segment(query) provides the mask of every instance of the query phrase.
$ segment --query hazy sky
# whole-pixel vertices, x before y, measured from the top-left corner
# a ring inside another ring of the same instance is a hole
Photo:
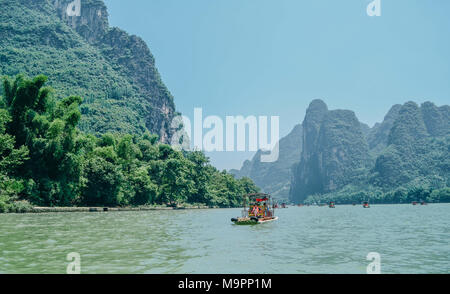
[[[150,47],[163,80],[175,98],[177,110],[192,118],[194,107],[202,107],[204,116],[215,115],[225,118],[226,115],[279,115],[281,135],[287,135],[294,125],[302,122],[308,103],[315,98],[323,99],[331,109],[352,109],[361,121],[372,125],[381,120],[392,105],[412,100],[419,103],[429,100],[439,105],[450,103],[450,0],[381,0],[382,8],[380,17],[370,17],[365,13],[370,0],[110,0],[106,0],[110,16],[110,23],[143,38]],[[218,168],[240,168],[243,160],[251,156],[249,152],[208,154]]]

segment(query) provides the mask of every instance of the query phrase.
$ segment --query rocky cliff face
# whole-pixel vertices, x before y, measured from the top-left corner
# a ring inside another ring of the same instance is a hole
[[[173,98],[168,90],[163,83],[156,68],[154,58],[146,44],[142,39],[136,36],[130,36],[125,32],[117,28],[112,28],[106,32],[98,46],[105,57],[116,66],[121,73],[129,77],[144,95],[154,111],[150,112],[146,117],[146,125],[157,129],[160,131],[162,142],[168,142],[172,134],[169,123],[174,118],[175,106]]]
[[[304,120],[302,124],[303,128],[303,145],[299,163],[293,166],[292,171],[290,194],[290,199],[295,202],[300,201],[308,195],[313,194],[317,191],[323,191],[323,184],[321,180],[319,166],[320,164],[317,152],[318,141],[321,125],[328,112],[328,106],[321,100],[313,100],[310,104],[306,112]]]
[[[102,0],[81,0],[81,12],[80,16],[68,16],[67,11],[68,5],[74,1],[70,0],[55,0],[54,5],[60,18],[75,30],[88,42],[92,45],[98,48],[108,61],[122,74],[130,78],[133,84],[137,86],[149,105],[145,119],[146,127],[152,130],[157,130],[162,142],[168,142],[173,132],[170,127],[170,123],[175,115],[175,107],[172,96],[163,83],[156,68],[154,58],[145,42],[140,38],[134,35],[130,35],[118,28],[110,28],[109,26],[107,9]]]
[[[292,176],[291,171],[292,166],[299,161],[302,147],[302,135],[303,129],[301,125],[296,125],[289,135],[280,140],[279,145],[279,158],[276,162],[270,163],[261,162],[261,151],[257,152],[251,161],[245,161],[240,171],[234,169],[230,172],[239,178],[248,177],[254,181],[256,185],[260,187],[263,192],[271,194],[275,198],[281,201],[287,200],[289,196],[290,182]]]
[[[317,100],[312,102],[307,112],[303,125],[303,148],[300,163],[294,168],[290,194],[290,199],[295,202],[300,202],[310,195],[324,193],[332,191],[344,186],[359,176],[359,170],[364,169],[369,162],[369,151],[360,123],[352,111],[344,110],[337,110],[329,111],[323,101]]]
[[[106,5],[100,0],[80,0],[81,8],[80,15],[69,16],[67,12],[68,8],[70,9],[69,5],[75,1],[71,0],[50,0],[56,10],[57,15],[66,23],[75,30],[86,40],[91,44],[98,43],[109,29],[108,14]]]
[[[310,104],[307,110],[303,123],[303,146],[301,156],[302,160],[308,161],[313,154],[317,146],[317,141],[319,136],[320,128],[321,124],[328,112],[328,108],[326,104],[321,100],[313,100]]]

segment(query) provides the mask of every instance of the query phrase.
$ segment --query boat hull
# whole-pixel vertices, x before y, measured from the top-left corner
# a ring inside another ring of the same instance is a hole
[[[262,219],[258,220],[258,223],[263,223],[270,222],[278,220],[278,217],[273,217],[269,219]]]
[[[278,217],[273,217],[269,218],[258,218],[260,219],[254,218],[242,218],[232,219],[232,222],[237,225],[253,225],[260,224],[268,222],[270,222],[278,220]]]

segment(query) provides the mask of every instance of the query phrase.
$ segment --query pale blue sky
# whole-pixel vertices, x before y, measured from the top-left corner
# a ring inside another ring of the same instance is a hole
[[[175,98],[177,110],[192,118],[194,107],[202,107],[205,115],[217,115],[224,118],[228,115],[280,115],[280,135],[285,135],[303,119],[306,108],[311,100],[318,98],[323,99],[331,109],[353,109],[360,120],[371,125],[382,120],[391,105],[413,100],[419,103],[429,100],[439,105],[450,103],[450,0],[382,0],[382,17],[368,17],[365,10],[370,0],[106,0],[110,16],[110,24],[142,37],[150,47],[163,80]],[[250,153],[208,153],[218,168],[239,168]]]

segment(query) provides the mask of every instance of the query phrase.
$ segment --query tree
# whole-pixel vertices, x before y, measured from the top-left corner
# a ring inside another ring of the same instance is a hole
[[[6,124],[11,121],[9,114],[6,110],[1,108],[4,104],[1,96],[0,99],[0,212],[7,212],[11,207],[11,202],[17,200],[24,189],[23,181],[9,177],[15,174],[16,169],[22,165],[24,161],[28,159],[28,149],[24,146],[20,146],[19,148],[15,148],[15,137],[5,133],[6,129]]]
[[[83,190],[82,204],[93,206],[116,206],[120,204],[121,200],[121,185],[123,182],[123,175],[118,167],[102,158],[95,156],[87,161],[84,170],[84,177],[86,180],[86,184]]]
[[[71,205],[73,201],[79,194],[82,158],[78,153],[76,140],[79,132],[76,128],[81,117],[79,109],[81,98],[76,96],[71,96],[56,103],[50,96],[52,90],[44,86],[47,81],[47,77],[40,75],[31,80],[19,75],[13,82],[8,77],[4,79],[5,105],[11,119],[6,128],[7,133],[15,138],[15,148],[24,145],[29,149],[29,159],[25,161],[22,167],[16,171],[20,176],[33,179],[34,184],[30,191],[29,199],[40,205]]]
[[[189,173],[192,163],[179,156],[178,158],[170,158],[164,161],[162,173],[161,177],[160,196],[160,201],[169,205],[174,206],[181,202],[186,201],[190,195],[196,192],[195,184],[191,177]]]
[[[19,148],[15,148],[15,138],[10,135],[5,133],[6,129],[6,124],[11,120],[8,112],[4,109],[0,109],[0,174],[5,174],[3,175],[11,174],[28,159],[29,152],[27,146],[20,146]]]
[[[207,185],[210,180],[211,174],[207,168],[206,168],[209,163],[209,159],[203,153],[198,151],[196,151],[187,153],[186,158],[192,163],[191,170],[190,174],[193,179],[194,185],[196,188],[196,193],[192,193],[188,198],[188,201],[192,203],[204,203],[209,204],[210,200],[208,193]]]
[[[140,167],[132,172],[127,179],[127,182],[129,182],[133,193],[131,200],[129,202],[133,205],[144,205],[153,203],[156,197],[158,190],[157,185],[153,183],[148,173],[148,169],[145,167]]]

